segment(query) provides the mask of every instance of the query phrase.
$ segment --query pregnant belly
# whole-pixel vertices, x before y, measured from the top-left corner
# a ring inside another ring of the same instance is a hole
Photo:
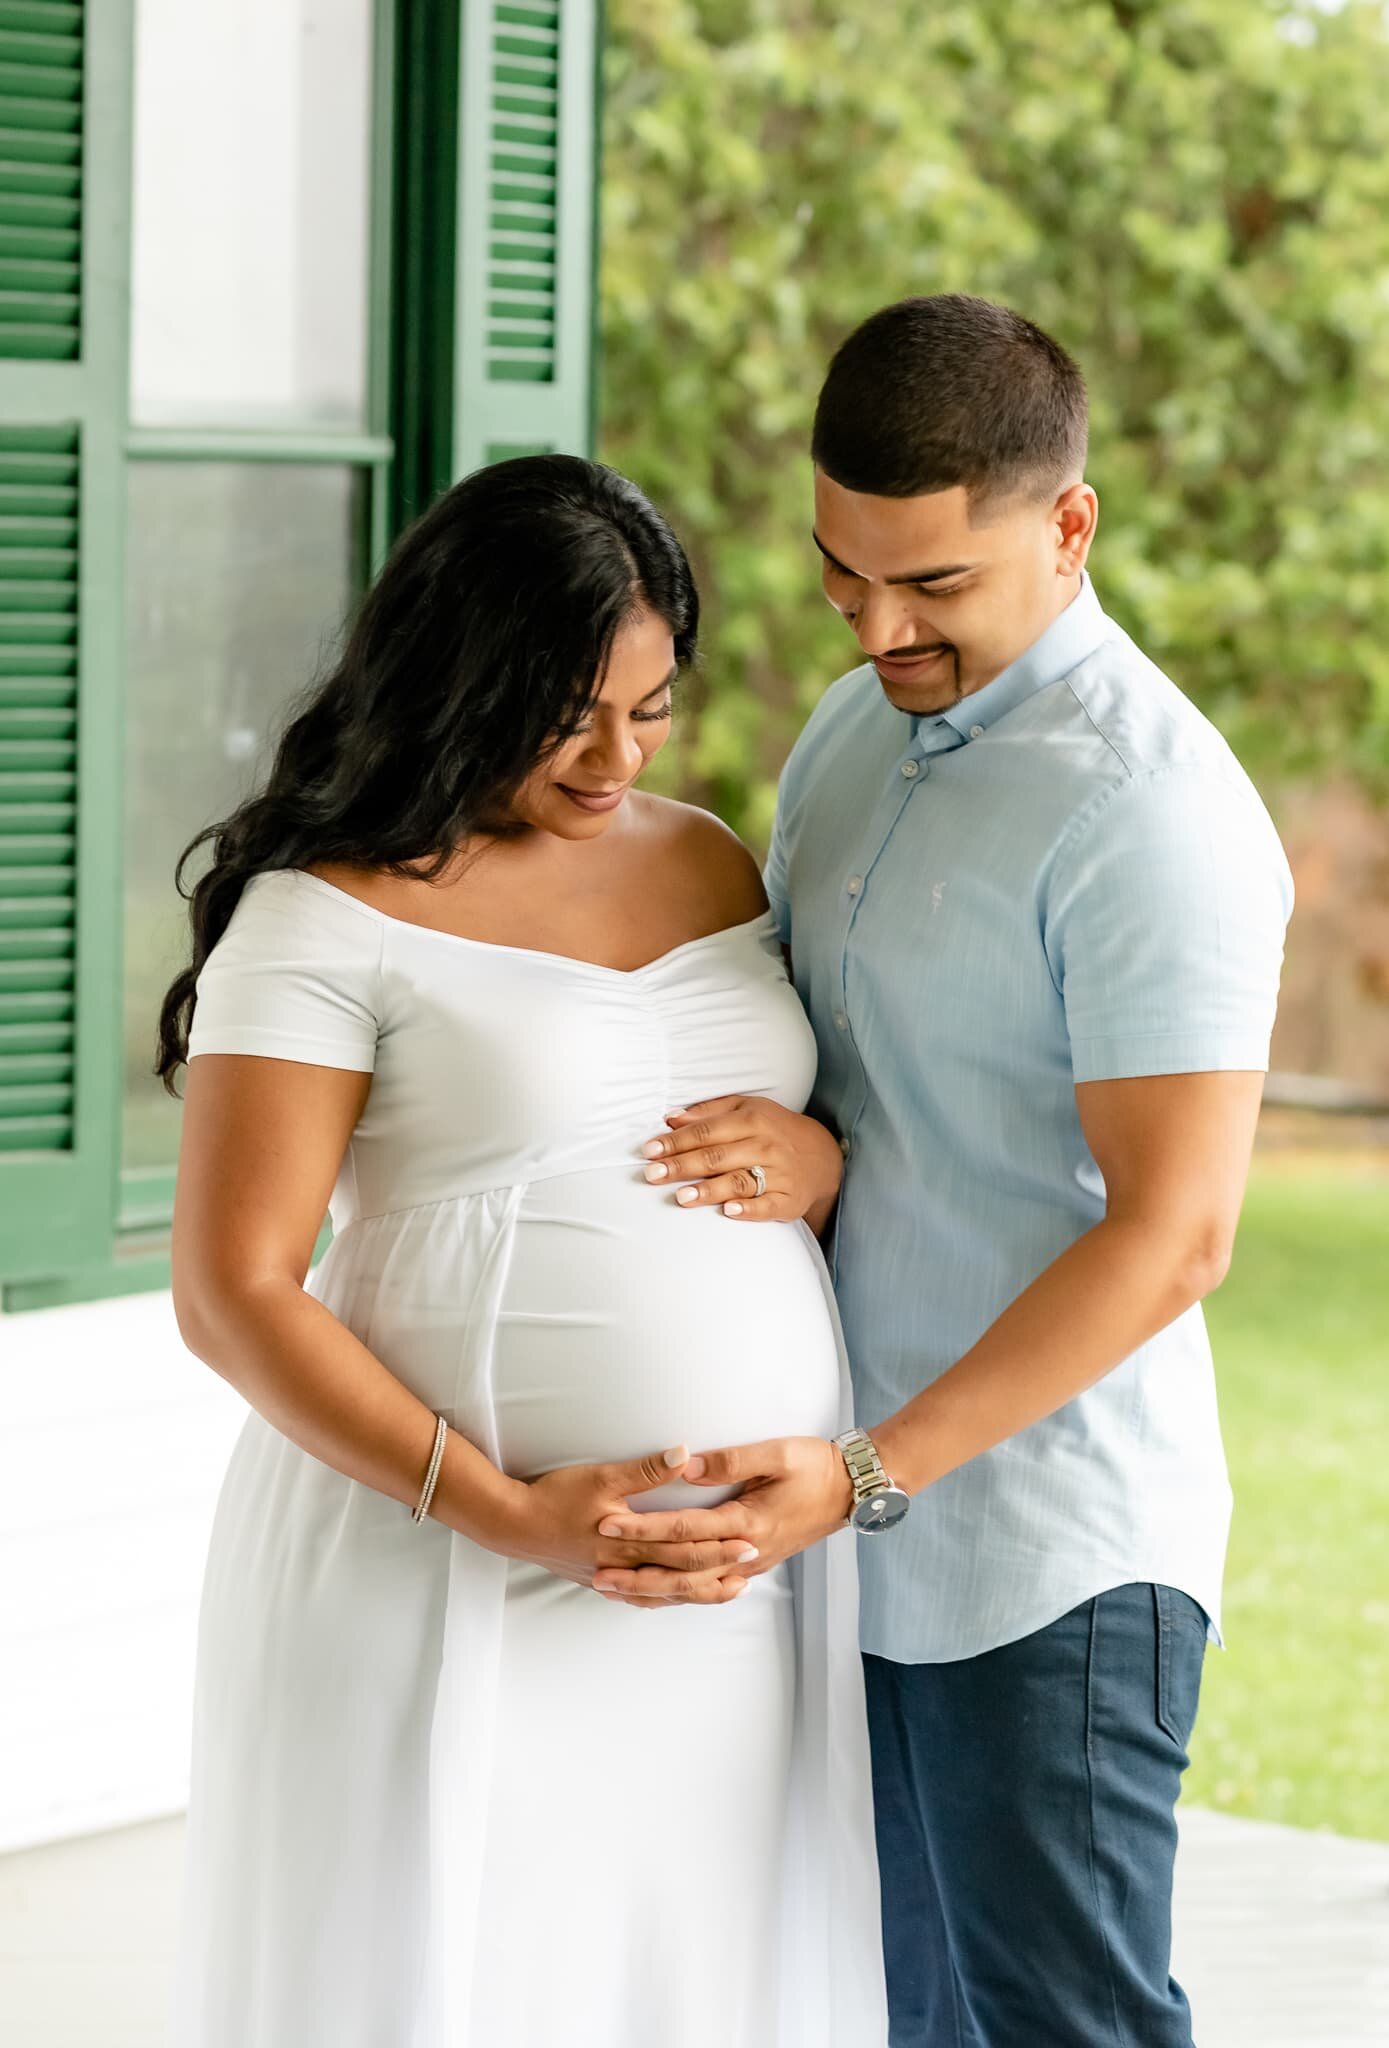
[[[695,1450],[794,1434],[831,1434],[838,1427],[839,1377],[837,1346],[814,1250],[796,1225],[738,1223],[713,1210],[681,1211],[672,1197],[624,1171],[574,1175],[539,1184],[528,1193],[520,1217],[497,1330],[494,1395],[503,1465],[520,1478],[562,1465],[633,1457],[682,1443]],[[633,1506],[712,1505],[728,1491],[675,1482],[634,1497]]]

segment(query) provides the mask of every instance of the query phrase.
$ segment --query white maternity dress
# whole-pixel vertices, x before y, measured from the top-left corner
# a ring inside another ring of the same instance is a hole
[[[636,1610],[481,1548],[315,1460],[253,1413],[236,1443],[215,1515],[200,1618],[187,1878],[173,2048],[884,2048],[886,2033],[867,1743],[856,1632],[855,1539],[843,1531],[719,1609]],[[388,916],[314,876],[286,868],[253,878],[200,975],[190,1054],[250,1053],[374,1075],[331,1200],[334,1239],[306,1285],[398,1377],[510,1473],[839,1428],[850,1419],[845,1362],[823,1262],[805,1225],[741,1225],[644,1183],[639,1150],[669,1108],[739,1090],[804,1105],[815,1049],[767,917],[688,943],[632,973],[443,934]],[[633,1499],[648,1508],[724,1496],[681,1484]]]

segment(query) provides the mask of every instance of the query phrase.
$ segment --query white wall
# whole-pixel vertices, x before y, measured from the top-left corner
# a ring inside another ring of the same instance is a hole
[[[180,1341],[164,1294],[0,1317],[0,1851],[176,1811],[185,1803],[197,1602],[215,1494],[245,1407]],[[136,419],[298,425],[359,419],[364,387],[372,0],[137,0],[132,351]]]
[[[185,1803],[197,1599],[216,1490],[244,1410],[238,1397],[181,1346],[167,1294],[0,1317],[0,1851],[176,1811]],[[141,0],[136,7],[135,210],[132,341],[135,414],[138,420],[315,424],[359,419],[364,381],[372,0]]]
[[[197,1601],[216,1492],[245,1409],[238,1395],[181,1345],[167,1293],[0,1316],[0,1851],[178,1811],[186,1802]]]
[[[131,397],[140,423],[360,424],[365,389],[372,0],[139,0],[136,8]]]

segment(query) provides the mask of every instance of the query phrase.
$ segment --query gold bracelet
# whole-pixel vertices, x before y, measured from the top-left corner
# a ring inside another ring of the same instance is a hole
[[[419,1524],[427,1515],[437,1482],[448,1425],[444,1414],[438,1414],[437,1427],[431,1457],[418,1504],[412,1513],[412,1519]]]

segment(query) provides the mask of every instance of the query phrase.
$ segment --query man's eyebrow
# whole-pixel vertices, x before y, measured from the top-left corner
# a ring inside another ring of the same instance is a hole
[[[940,567],[886,578],[885,582],[890,585],[931,583],[967,573],[978,567],[977,562]],[[835,557],[824,545],[817,534],[813,532],[812,536],[819,551],[831,565],[845,574],[858,577],[859,573],[849,568]]]

